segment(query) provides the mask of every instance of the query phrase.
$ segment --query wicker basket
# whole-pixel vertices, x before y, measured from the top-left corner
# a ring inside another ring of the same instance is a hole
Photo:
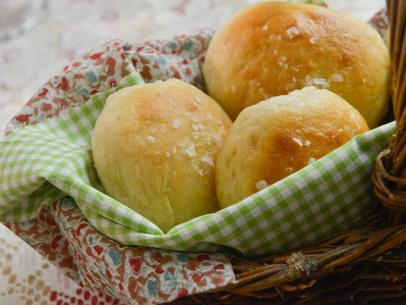
[[[396,134],[389,147],[378,156],[373,181],[375,187],[376,201],[366,218],[358,227],[331,237],[318,245],[298,250],[298,252],[250,259],[236,255],[230,258],[236,278],[233,284],[202,294],[182,298],[170,304],[178,305],[197,304],[213,305],[230,304],[252,305],[259,304],[388,304],[406,304],[406,227],[404,213],[406,209],[406,137],[406,113],[403,113],[406,102],[406,81],[403,77],[406,71],[406,0],[388,0],[391,34],[391,50],[393,74],[393,99],[394,117],[398,123]],[[84,227],[90,228],[79,212],[69,217],[78,222],[78,227],[66,228],[57,219],[65,217],[59,203],[43,210],[36,225],[41,231],[26,232],[17,225],[9,224],[10,228],[22,238],[27,240],[35,249],[48,258],[73,278],[78,274],[78,268],[72,261],[72,254],[69,247],[69,237]],[[102,257],[97,260],[89,255],[85,244],[76,255],[85,264],[83,257],[88,254],[95,266],[103,263]],[[62,240],[60,248],[52,249],[49,245],[49,237],[56,237]],[[101,237],[106,245],[125,251],[119,245],[105,237]],[[43,90],[28,103],[35,103],[47,92]],[[81,284],[103,291],[100,286],[93,287],[91,278]],[[58,100],[58,111],[67,105]],[[100,53],[92,53],[90,59],[99,58]],[[50,89],[55,89],[59,82],[51,82]],[[78,244],[82,237],[74,241]],[[58,260],[59,256],[67,260]],[[26,117],[23,112],[19,117]]]
[[[299,252],[267,257],[262,257],[251,260],[240,257],[232,257],[232,263],[238,282],[216,291],[179,300],[172,304],[242,304],[310,304],[380,304],[406,304],[406,224],[405,220],[406,204],[406,76],[406,0],[387,0],[391,34],[392,79],[394,116],[397,123],[396,134],[389,147],[378,156],[373,177],[374,191],[377,198],[382,204],[376,204],[365,220],[358,228],[336,235],[316,246],[304,249]]]

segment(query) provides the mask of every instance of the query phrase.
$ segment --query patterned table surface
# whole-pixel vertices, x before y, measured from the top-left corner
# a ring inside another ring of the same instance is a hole
[[[245,6],[259,0],[209,0],[205,1],[191,0],[169,0],[159,1],[137,0],[60,0],[49,1],[47,14],[39,24],[29,31],[10,41],[0,42],[0,140],[3,135],[3,129],[6,123],[42,83],[46,81],[49,77],[58,73],[66,63],[70,62],[84,52],[109,40],[116,38],[135,42],[153,38],[167,38],[177,34],[209,28],[217,28],[234,13]],[[34,304],[57,304],[61,305],[72,304],[118,304],[113,300],[83,291],[4,227],[0,224],[0,304],[5,305]],[[349,12],[359,18],[366,20],[375,12],[384,6],[384,0],[329,0],[330,6]]]

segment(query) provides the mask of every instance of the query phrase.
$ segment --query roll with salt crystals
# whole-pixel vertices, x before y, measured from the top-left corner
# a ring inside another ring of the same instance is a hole
[[[304,4],[266,1],[252,6],[240,12],[215,34],[209,46],[203,69],[209,94],[220,103],[233,120],[246,107],[270,97],[286,94],[293,90],[309,86],[328,89],[342,97],[356,108],[364,117],[371,128],[376,126],[383,117],[387,108],[389,76],[389,56],[387,48],[376,30],[370,26],[345,13],[318,6]]]
[[[92,151],[95,167],[107,194],[141,214],[166,231],[176,225],[198,216],[219,210],[215,194],[214,172],[214,163],[219,149],[231,124],[231,120],[216,102],[197,88],[179,80],[172,79],[167,81],[140,85],[122,89],[108,98],[105,107],[98,119],[92,137]]]
[[[366,122],[356,109],[337,95],[325,89],[317,89],[313,87],[306,87],[283,96],[275,97],[246,108],[242,111],[235,121],[219,153],[216,164],[216,188],[220,207],[224,208],[235,203],[295,172],[327,154],[345,143],[355,136],[369,130]]]

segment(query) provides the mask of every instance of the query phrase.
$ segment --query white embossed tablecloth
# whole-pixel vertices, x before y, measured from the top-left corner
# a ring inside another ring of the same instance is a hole
[[[114,38],[137,42],[153,38],[168,38],[177,34],[209,28],[217,28],[239,9],[258,1],[252,0],[166,0],[162,1],[142,0],[57,0],[49,2],[49,9],[44,19],[34,28],[10,41],[0,43],[0,139],[3,135],[3,129],[8,120],[12,117],[41,84],[61,70],[63,66],[90,49]],[[118,304],[117,301],[81,289],[0,224],[0,305],[36,304],[79,305],[96,304]],[[365,20],[385,5],[383,0],[329,0],[330,6],[349,12],[358,17]]]

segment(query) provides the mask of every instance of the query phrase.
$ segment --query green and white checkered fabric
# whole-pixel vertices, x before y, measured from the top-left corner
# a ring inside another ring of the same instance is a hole
[[[383,126],[357,137],[339,149],[283,180],[247,198],[238,204],[213,214],[205,215],[175,227],[166,234],[147,219],[103,193],[92,164],[90,140],[93,127],[110,91],[94,96],[85,104],[65,111],[58,116],[33,126],[21,128],[9,135],[0,145],[0,220],[5,221],[25,221],[36,217],[43,205],[50,204],[57,199],[69,195],[74,199],[86,217],[97,229],[113,239],[127,245],[136,245],[186,251],[214,251],[223,246],[231,247],[247,255],[257,255],[282,251],[307,245],[352,226],[363,218],[372,200],[371,177],[376,155],[387,146],[394,129],[394,123]],[[137,74],[125,78],[116,89],[143,82]]]

